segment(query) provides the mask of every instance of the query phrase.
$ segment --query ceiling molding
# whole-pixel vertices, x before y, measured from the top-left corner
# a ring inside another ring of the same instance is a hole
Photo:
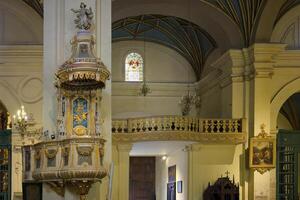
[[[152,15],[141,15],[139,16],[128,17],[114,22],[112,26],[112,41],[114,42],[121,41],[136,40],[154,42],[164,45],[173,49],[183,56],[192,66],[198,81],[200,79],[205,63],[210,53],[218,47],[215,41],[207,32],[197,25],[188,21],[174,16]]]
[[[252,44],[253,41],[255,36],[259,20],[262,12],[265,6],[267,0],[200,0],[209,4],[223,13],[238,26],[243,38],[244,47],[247,47]]]

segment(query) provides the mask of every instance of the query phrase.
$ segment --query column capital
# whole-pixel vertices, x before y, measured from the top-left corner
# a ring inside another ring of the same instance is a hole
[[[117,150],[120,151],[127,152],[131,151],[133,145],[130,143],[125,143],[123,144],[118,144],[117,146]]]

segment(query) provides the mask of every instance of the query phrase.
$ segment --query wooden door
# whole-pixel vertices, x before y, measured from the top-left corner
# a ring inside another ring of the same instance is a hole
[[[277,200],[298,200],[300,197],[300,192],[298,186],[299,175],[298,166],[300,163],[298,163],[298,156],[300,156],[300,131],[291,131],[279,130],[277,137],[277,165],[276,169],[277,175]]]
[[[130,178],[129,176],[130,183],[129,188],[130,192],[129,199],[132,200],[155,200],[155,157],[130,157]]]

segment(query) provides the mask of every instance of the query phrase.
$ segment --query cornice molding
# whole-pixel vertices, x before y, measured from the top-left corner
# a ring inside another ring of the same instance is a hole
[[[7,45],[9,46],[4,45],[0,45],[0,66],[1,72],[8,71],[13,71],[13,68],[37,68],[41,69],[37,71],[41,71],[43,63],[43,46],[39,45]]]
[[[112,136],[113,143],[115,144],[130,143],[146,141],[193,141],[201,143],[210,144],[236,144],[234,145],[245,143],[247,140],[247,133],[195,133],[180,131],[176,132],[172,131],[169,132],[165,131],[164,132],[146,133],[113,133]]]
[[[186,83],[155,83],[147,82],[146,84],[148,85],[151,90],[151,93],[147,94],[147,97],[180,97],[184,94],[189,90],[190,90],[192,94],[195,90],[195,87],[193,83],[190,84]],[[142,86],[143,82],[112,82],[112,96],[136,96],[140,93],[140,89]]]

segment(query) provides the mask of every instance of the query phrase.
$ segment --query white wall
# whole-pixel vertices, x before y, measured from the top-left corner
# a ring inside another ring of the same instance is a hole
[[[162,158],[160,157],[156,157],[156,200],[163,200],[167,199],[167,193],[168,173],[168,167],[176,165],[176,200],[187,200],[187,196],[188,188],[187,186],[188,182],[188,157],[187,152],[182,151],[182,149],[178,149],[177,151],[171,152],[173,153],[166,155],[168,156],[166,160],[162,160]],[[182,181],[182,193],[177,193],[177,181]]]
[[[218,84],[215,87],[211,88],[203,93],[201,95],[201,107],[200,116],[203,118],[220,118],[222,115],[222,100],[223,96],[222,96],[222,91]],[[223,94],[223,95],[227,95],[225,94]]]
[[[193,82],[196,80],[193,69],[187,61],[187,60],[174,50],[159,44],[148,42],[145,43],[141,41],[124,41],[120,42],[114,42],[112,46],[112,81],[125,81],[125,59],[128,53],[134,51],[139,53],[143,56],[144,60],[144,67],[146,74],[146,81],[151,82],[173,82],[177,83],[188,82]]]
[[[193,92],[195,91],[191,83],[196,81],[196,77],[192,68],[185,58],[180,55],[175,51],[167,47],[155,43],[136,41],[123,41],[113,43],[112,48],[112,110],[113,118],[136,117],[155,115],[180,115],[181,111],[178,104],[182,95],[187,94],[188,87]],[[126,56],[130,51],[135,51],[139,53],[144,57],[146,82],[152,91],[146,97],[142,96],[138,96],[143,83],[124,82],[125,78],[125,64],[124,64]],[[144,46],[146,47],[146,51],[144,50]]]
[[[16,113],[19,108],[24,104],[25,110],[28,114],[32,113],[36,123],[34,128],[41,128],[42,114],[42,47],[29,45],[25,46],[21,45],[0,46],[0,100],[8,110],[11,115],[17,114]],[[13,134],[12,146],[12,186],[11,191],[12,195],[22,192],[22,176],[20,171],[22,162],[21,153],[16,146],[19,147],[24,142],[32,142],[30,141],[25,141],[21,139],[19,134]]]

